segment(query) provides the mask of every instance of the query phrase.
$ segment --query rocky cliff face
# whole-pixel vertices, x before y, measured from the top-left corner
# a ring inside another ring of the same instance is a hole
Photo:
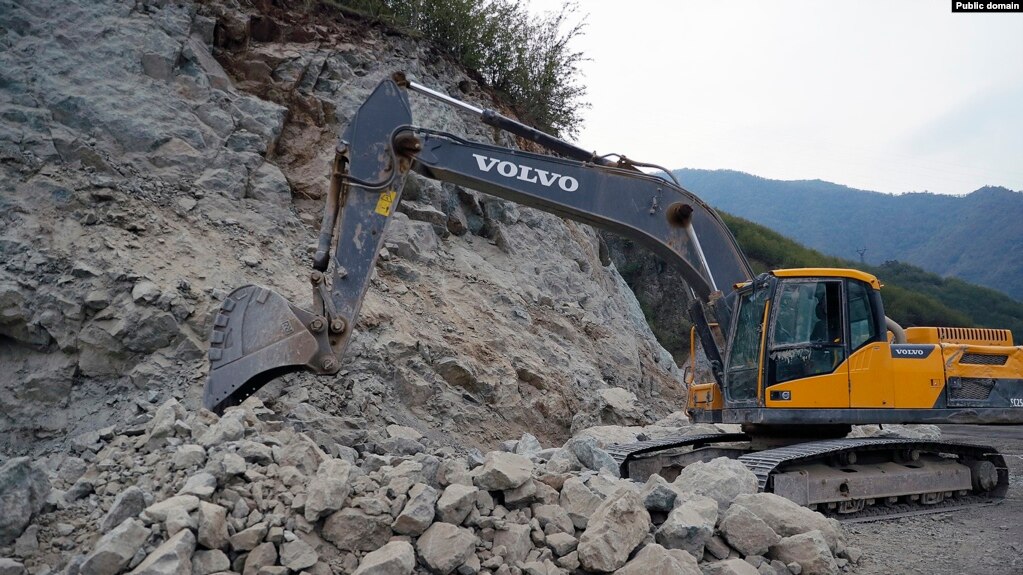
[[[401,69],[425,83],[490,108],[496,104],[472,79],[431,48],[408,38],[325,13],[265,9],[231,3],[0,0],[0,333],[0,453],[10,455],[94,440],[95,431],[113,424],[138,425],[169,397],[197,410],[207,363],[204,356],[210,316],[231,288],[247,283],[265,284],[300,304],[309,301],[307,273],[332,147],[344,124],[379,80]],[[600,264],[598,235],[592,229],[451,185],[414,178],[389,228],[387,242],[342,372],[335,378],[291,375],[267,387],[263,396],[332,452],[365,440],[380,424],[405,423],[439,439],[480,446],[529,431],[546,440],[564,440],[572,429],[596,423],[643,424],[677,408],[685,398],[676,366],[648,329],[636,300],[615,269]],[[416,122],[478,140],[512,142],[448,108],[413,100]]]
[[[288,575],[453,573],[479,575],[598,573],[834,573],[858,557],[834,521],[770,494],[756,494],[756,477],[737,462],[723,458],[687,467],[672,483],[655,475],[644,485],[621,478],[607,445],[718,429],[690,423],[677,409],[685,399],[678,369],[650,332],[639,305],[614,267],[601,265],[601,241],[595,230],[454,186],[413,178],[395,215],[344,368],[337,377],[285,376],[220,417],[199,408],[210,319],[229,290],[244,283],[267,284],[298,303],[309,299],[308,268],[331,151],[344,123],[378,81],[399,69],[478,104],[494,106],[486,92],[429,46],[299,4],[291,12],[226,2],[0,0],[0,479],[0,575],[212,574]],[[414,101],[418,122],[479,140],[511,142],[448,109]]]

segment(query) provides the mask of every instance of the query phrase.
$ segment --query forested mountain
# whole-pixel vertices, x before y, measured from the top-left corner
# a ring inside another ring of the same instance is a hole
[[[821,252],[855,261],[859,260],[858,250],[864,250],[865,263],[877,265],[890,261],[906,262],[943,276],[953,276],[1006,293],[1023,301],[1023,193],[999,187],[985,187],[964,196],[952,196],[927,193],[909,193],[897,196],[855,189],[819,180],[789,181],[772,180],[736,171],[680,169],[673,172],[684,186],[718,209],[754,221]]]

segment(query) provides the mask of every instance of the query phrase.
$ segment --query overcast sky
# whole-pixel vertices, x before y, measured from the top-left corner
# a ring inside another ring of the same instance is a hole
[[[862,189],[893,193],[912,191],[964,194],[988,184],[1023,190],[1023,14],[952,14],[948,0],[851,1],[742,0],[712,1],[591,0],[580,3],[579,16],[587,15],[585,33],[575,44],[590,60],[581,65],[589,103],[577,144],[602,153],[614,152],[673,168],[735,169],[774,179],[822,179]],[[534,11],[559,9],[561,0],[528,0]]]

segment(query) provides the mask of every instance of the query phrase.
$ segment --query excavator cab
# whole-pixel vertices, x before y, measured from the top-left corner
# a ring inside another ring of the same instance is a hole
[[[751,424],[763,418],[762,408],[824,408],[845,409],[851,406],[851,367],[857,365],[857,380],[862,362],[851,362],[850,358],[867,359],[866,364],[883,368],[882,349],[888,346],[885,317],[877,278],[859,271],[843,269],[793,269],[773,271],[735,287],[736,293],[719,391],[711,384],[697,384],[692,391],[689,406],[698,419]],[[870,375],[874,381],[885,378],[882,372]]]
[[[790,427],[831,427],[836,433],[858,423],[913,423],[959,421],[966,423],[1014,422],[1019,418],[1010,398],[1023,394],[1023,380],[1008,366],[1023,360],[1023,349],[1013,345],[1007,330],[955,328],[902,328],[886,317],[877,278],[860,270],[816,268],[776,270],[735,286],[734,303],[715,381],[690,384],[689,413],[696,421]]]

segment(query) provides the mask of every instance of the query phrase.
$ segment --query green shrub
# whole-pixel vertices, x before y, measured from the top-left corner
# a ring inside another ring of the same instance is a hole
[[[531,16],[523,4],[512,0],[320,0],[326,4],[340,6],[427,39],[475,74],[482,83],[502,95],[523,122],[558,135],[576,134],[581,121],[580,113],[588,105],[584,103],[585,89],[578,82],[578,66],[584,56],[568,47],[571,40],[582,33],[582,22],[570,26],[577,8],[574,3],[566,3],[560,11],[542,16]]]

